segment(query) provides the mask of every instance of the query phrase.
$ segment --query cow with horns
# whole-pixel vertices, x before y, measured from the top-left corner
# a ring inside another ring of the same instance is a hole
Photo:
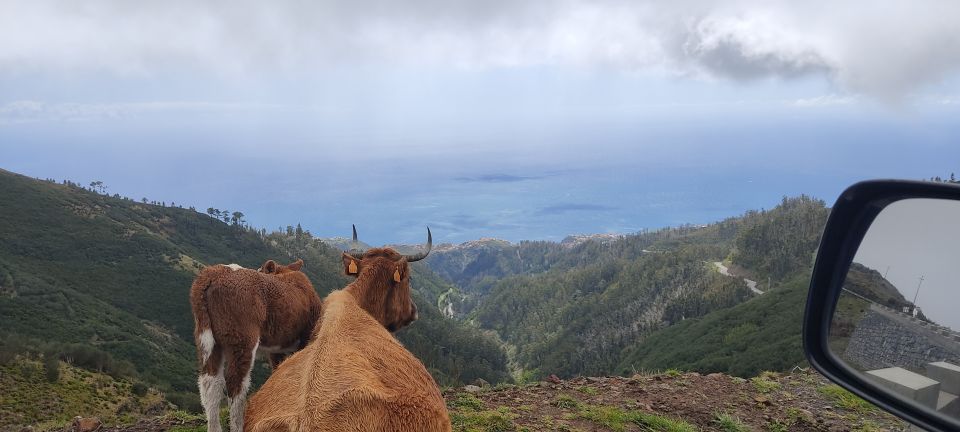
[[[352,250],[342,255],[345,273],[357,279],[344,288],[330,294],[324,299],[322,316],[307,346],[284,361],[251,399],[245,418],[246,430],[253,432],[278,431],[449,431],[451,426],[444,401],[437,385],[421,362],[402,346],[391,333],[417,320],[417,309],[411,297],[408,263],[426,258],[432,245],[432,235],[429,230],[426,251],[413,255],[403,255],[390,248],[376,248],[363,251]]]
[[[203,269],[192,284],[190,297],[195,323],[195,336],[200,366],[198,382],[201,400],[208,422],[208,431],[220,432],[219,409],[224,392],[228,398],[231,430],[237,432],[243,429],[242,422],[253,363],[257,352],[269,354],[271,366],[275,367],[286,355],[304,347],[320,315],[321,301],[306,275],[300,271],[303,264],[302,260],[283,266],[269,259],[258,271],[247,269],[235,264],[209,266]]]

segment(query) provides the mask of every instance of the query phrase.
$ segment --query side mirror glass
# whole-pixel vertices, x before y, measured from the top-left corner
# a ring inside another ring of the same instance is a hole
[[[960,419],[960,334],[955,330],[960,328],[960,201],[928,199],[921,198],[897,201],[885,207],[869,227],[849,267],[831,322],[829,335],[831,351],[840,359],[867,378],[905,398],[953,418]]]
[[[853,186],[837,201],[823,238],[812,280],[804,331],[808,358],[816,368],[851,391],[923,427],[934,430],[955,430],[960,427],[960,259],[960,187],[909,182],[871,182]]]

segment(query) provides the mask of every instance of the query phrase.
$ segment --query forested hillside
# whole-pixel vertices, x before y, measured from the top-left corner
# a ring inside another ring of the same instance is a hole
[[[107,196],[69,184],[37,180],[0,170],[0,311],[0,360],[11,361],[15,355],[39,356],[41,352],[126,379],[141,381],[165,391],[173,401],[196,408],[195,353],[192,340],[192,319],[187,294],[194,275],[204,264],[235,263],[256,269],[267,258],[285,262],[302,257],[306,263],[304,269],[321,295],[345,285],[338,252],[299,230],[271,234],[246,228],[237,217],[231,223],[188,209]],[[481,377],[493,382],[505,379],[505,357],[495,342],[468,325],[444,318],[434,307],[421,307],[421,320],[397,335],[427,365],[441,383],[454,383]],[[435,305],[438,295],[451,287],[421,266],[414,266],[413,282],[417,303]]]
[[[624,351],[617,370],[623,372],[638,370],[661,370],[672,368],[708,373],[721,372],[743,377],[752,377],[763,371],[783,371],[805,363],[801,339],[802,319],[808,286],[808,277],[798,276],[777,289],[730,308],[716,311],[699,319],[687,320],[654,333],[635,346]]]
[[[707,255],[721,257],[729,252],[738,224],[738,218],[732,218],[704,228],[689,226],[674,227],[628,235],[604,235],[569,237],[562,242],[536,241],[522,241],[516,244],[496,239],[483,239],[456,245],[441,245],[425,260],[433,271],[462,290],[466,297],[458,312],[467,316],[491,291],[501,280],[518,275],[533,275],[553,270],[563,271],[595,265],[601,262],[636,259],[647,253],[653,253],[687,244],[699,244]]]
[[[667,325],[740,303],[751,295],[742,281],[721,275],[703,262],[699,254],[686,250],[661,253],[652,253],[634,260],[612,260],[567,271],[553,271],[534,276],[509,278],[497,284],[486,302],[478,308],[476,318],[481,327],[495,330],[516,352],[515,360],[525,368],[565,376],[610,374],[623,349],[640,341],[643,335]]]
[[[427,262],[437,273],[460,286],[477,305],[466,317],[484,329],[494,330],[508,348],[515,369],[538,375],[553,374],[565,376],[627,373],[633,367],[675,367],[683,365],[705,371],[726,371],[742,375],[754,370],[779,369],[803,360],[798,347],[788,344],[799,340],[801,323],[796,311],[802,310],[807,277],[828,211],[823,202],[804,196],[785,199],[770,211],[754,211],[707,226],[671,228],[612,238],[604,237],[560,243],[526,242],[515,244],[491,239],[443,248]],[[686,347],[702,336],[683,332],[701,320],[715,325],[695,328],[721,341],[730,331],[742,350],[758,348],[746,343],[770,341],[769,356],[747,362],[728,351],[724,360],[694,364],[686,360],[686,353],[646,358],[650,352],[645,348],[666,341],[698,351],[720,347],[714,344]],[[755,297],[741,279],[720,275],[712,263],[724,260],[741,275],[771,280],[772,288],[763,280],[764,289],[776,294]],[[767,325],[762,318],[745,312],[755,307],[772,320],[783,318],[774,325]],[[737,339],[736,332],[749,333],[753,339]]]
[[[784,281],[791,278],[796,274],[810,272],[814,257],[829,212],[823,201],[802,196],[794,199],[784,198],[779,206],[768,212],[748,212],[743,218],[742,227],[737,234],[731,258],[732,262],[742,268],[748,269],[758,281],[768,277],[775,281]]]

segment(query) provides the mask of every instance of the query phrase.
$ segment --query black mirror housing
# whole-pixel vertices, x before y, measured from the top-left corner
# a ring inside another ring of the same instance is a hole
[[[941,415],[929,408],[907,401],[859,374],[838,358],[829,348],[828,339],[832,318],[848,271],[855,255],[868,229],[879,213],[891,203],[910,198],[925,198],[947,200],[960,200],[960,186],[954,184],[895,180],[873,180],[855,184],[844,191],[834,205],[821,239],[811,279],[804,319],[803,332],[804,349],[808,360],[815,369],[844,388],[878,406],[914,424],[929,430],[960,430],[960,421]]]

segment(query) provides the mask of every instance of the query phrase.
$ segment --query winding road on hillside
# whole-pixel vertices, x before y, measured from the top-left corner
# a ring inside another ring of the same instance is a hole
[[[764,294],[764,291],[757,289],[757,282],[746,278],[743,279],[749,289],[755,293],[759,295]],[[714,266],[716,266],[720,273],[726,276],[736,277],[736,275],[731,274],[728,268],[721,262],[713,262]]]

